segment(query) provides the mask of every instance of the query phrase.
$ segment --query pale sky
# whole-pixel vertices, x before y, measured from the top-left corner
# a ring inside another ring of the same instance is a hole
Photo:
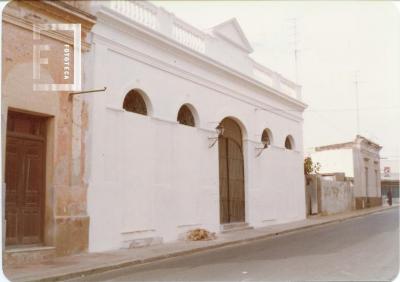
[[[303,99],[309,106],[304,115],[304,144],[305,150],[310,147],[354,140],[357,131],[356,118],[355,74],[358,70],[359,84],[360,134],[384,146],[381,152],[382,157],[399,160],[400,154],[400,133],[399,129],[400,109],[400,11],[392,2],[351,2],[347,1],[329,2],[314,1],[310,2],[268,1],[151,1],[157,5],[161,6],[187,22],[201,29],[209,28],[233,17],[237,19],[254,50],[252,57],[261,63],[295,81],[294,48],[295,50],[294,24],[296,20],[297,46],[299,53],[298,68],[299,82],[303,87]]]

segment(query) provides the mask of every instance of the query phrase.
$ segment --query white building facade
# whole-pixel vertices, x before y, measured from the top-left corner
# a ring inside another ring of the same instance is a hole
[[[310,155],[314,163],[321,163],[321,168],[319,173],[323,174],[330,173],[339,173],[343,172],[348,177],[353,178],[354,188],[354,204],[355,208],[363,208],[371,206],[378,206],[382,204],[381,193],[380,162],[380,154],[381,146],[369,140],[362,136],[357,135],[354,141],[350,142],[322,146],[314,148]]]
[[[89,251],[102,251],[153,243],[173,241],[188,230],[200,227],[218,233],[225,224],[241,222],[256,227],[305,219],[305,206],[302,141],[302,113],[306,106],[301,100],[299,86],[249,58],[252,49],[236,20],[232,19],[205,32],[189,25],[163,9],[146,2],[117,1],[113,2],[100,1],[95,7],[97,22],[92,31],[92,51],[84,60],[92,67],[85,74],[85,89],[107,88],[106,92],[85,96],[90,106],[88,143],[87,200],[90,219],[89,238]]]

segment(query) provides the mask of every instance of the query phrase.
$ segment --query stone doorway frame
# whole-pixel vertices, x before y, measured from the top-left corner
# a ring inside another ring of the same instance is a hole
[[[55,131],[54,117],[49,115],[24,110],[16,108],[9,107],[5,115],[7,118],[5,122],[4,134],[7,135],[8,129],[7,124],[9,113],[19,113],[29,115],[35,117],[40,117],[44,119],[45,129],[45,141],[44,163],[45,161],[44,170],[44,184],[43,203],[42,216],[43,220],[42,229],[42,241],[41,245],[46,246],[54,246],[55,235],[54,206],[53,171]],[[5,246],[6,231],[5,212],[5,204],[6,184],[4,180],[3,185],[3,249]],[[4,166],[3,175],[5,177],[5,158],[4,156],[3,168]],[[3,147],[3,152],[6,147],[7,138],[4,138],[5,141]]]

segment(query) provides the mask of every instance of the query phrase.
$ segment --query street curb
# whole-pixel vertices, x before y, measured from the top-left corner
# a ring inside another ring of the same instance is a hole
[[[89,269],[50,276],[44,278],[40,278],[29,280],[25,280],[22,278],[14,281],[44,282],[57,281],[83,277],[112,270],[115,270],[131,266],[134,266],[180,256],[197,253],[209,250],[217,249],[229,246],[237,245],[245,243],[269,238],[302,230],[315,228],[344,221],[387,210],[395,208],[399,208],[399,206],[389,206],[381,209],[369,211],[364,213],[357,214],[342,218],[333,219],[333,220],[293,228],[273,233],[265,234],[253,237],[225,242],[219,244],[194,248],[189,250],[179,251],[152,257],[145,259],[140,259],[125,261],[123,261],[109,265],[99,266]]]

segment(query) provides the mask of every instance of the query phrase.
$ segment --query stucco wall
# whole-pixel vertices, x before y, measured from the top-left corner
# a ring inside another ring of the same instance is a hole
[[[377,145],[372,143],[368,140],[361,136],[357,136],[353,142],[342,144],[335,144],[318,148],[310,154],[314,163],[318,162],[322,165],[319,173],[329,173],[344,172],[346,177],[353,177],[354,181],[354,196],[372,198],[381,196],[380,181],[380,159],[379,152],[381,148]]]
[[[145,237],[163,237],[166,241],[175,239],[177,233],[185,232],[185,227],[179,225],[201,226],[216,230],[219,217],[212,217],[219,213],[218,198],[218,190],[214,190],[216,176],[218,172],[218,162],[214,153],[218,147],[209,150],[207,137],[209,133],[198,129],[158,120],[128,112],[106,109],[104,113],[105,119],[103,137],[104,146],[100,150],[96,150],[96,161],[92,162],[92,173],[89,194],[89,212],[92,217],[91,222],[90,236],[91,242],[90,249],[120,248],[121,240]],[[133,231],[137,233],[130,235],[122,235]]]
[[[321,213],[325,215],[334,214],[349,211],[351,211],[353,207],[353,187],[350,181],[337,181],[327,180],[321,179]]]
[[[60,2],[51,4],[38,1],[29,2],[25,1],[10,1],[3,12],[2,41],[2,121],[3,125],[2,130],[3,151],[6,143],[6,128],[8,111],[18,111],[46,117],[47,134],[46,139],[46,174],[44,199],[45,203],[43,244],[49,246],[55,246],[58,255],[63,255],[75,253],[87,250],[89,219],[86,212],[86,184],[84,180],[85,166],[84,161],[86,152],[84,141],[86,132],[87,108],[85,103],[79,98],[69,99],[69,95],[65,92],[33,91],[33,83],[58,83],[62,82],[63,72],[62,64],[63,58],[61,51],[65,45],[73,42],[72,37],[58,32],[42,32],[39,40],[33,40],[32,27],[34,23],[52,22],[57,23],[82,23],[82,45],[86,51],[89,45],[85,42],[85,37],[94,20],[83,15],[77,10],[60,9]],[[33,79],[33,44],[48,44],[52,50],[41,56],[48,58],[49,64],[41,65],[39,81]],[[5,163],[5,153],[1,162]]]
[[[305,218],[305,209],[302,140],[302,122],[301,111],[284,111],[294,107],[269,93],[241,81],[184,53],[172,51],[159,43],[144,40],[133,31],[129,35],[113,29],[107,25],[100,24],[95,27],[93,39],[95,47],[92,52],[93,71],[87,74],[94,88],[107,87],[106,94],[92,95],[86,98],[90,106],[90,118],[89,135],[90,153],[88,157],[89,170],[88,211],[90,216],[89,251],[99,251],[120,248],[126,240],[148,237],[162,237],[165,242],[177,239],[179,234],[195,226],[201,226],[213,231],[219,231],[219,189],[218,144],[209,149],[209,137],[215,137],[215,127],[226,117],[231,117],[239,123],[243,134],[245,177],[245,206],[246,222],[253,226],[261,226]],[[123,100],[128,91],[137,87],[146,93],[150,111],[149,116],[143,116],[122,110]],[[198,118],[195,129],[176,123],[178,110],[185,103],[191,104],[197,113]],[[269,128],[272,133],[272,145],[258,157],[256,147],[260,147],[261,135],[264,128]],[[285,137],[289,134],[293,136],[295,150],[284,150]],[[268,106],[278,107],[283,110],[262,110]]]
[[[356,145],[353,149],[354,165],[354,173],[355,197],[381,197],[380,162],[379,150],[374,150],[362,143]]]

